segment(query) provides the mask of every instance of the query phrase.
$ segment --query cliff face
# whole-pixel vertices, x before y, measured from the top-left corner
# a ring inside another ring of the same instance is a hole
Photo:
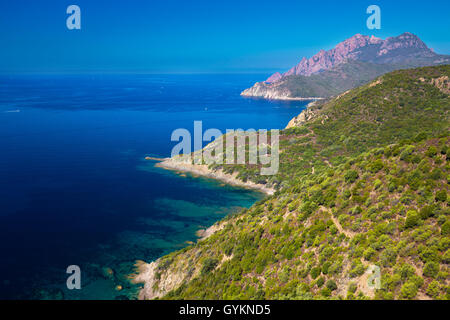
[[[306,77],[301,85],[314,93],[319,93],[322,95],[309,95],[317,97],[328,97],[363,84],[359,81],[349,86],[330,83],[326,76],[322,76],[321,83],[314,79],[316,85],[323,86],[326,90],[315,91],[310,89],[309,77],[338,69],[341,65],[346,64],[350,61],[365,63],[372,69],[375,64],[380,71],[364,80],[367,82],[382,74],[393,70],[412,67],[428,66],[450,63],[450,57],[436,54],[417,36],[407,32],[396,37],[390,37],[384,40],[379,38],[358,34],[340,43],[328,51],[322,50],[310,58],[304,58],[295,66],[283,74],[278,72],[269,77],[266,81],[256,83],[253,87],[242,92],[242,96],[252,96],[273,99],[281,99],[302,97],[308,98],[304,95],[296,95],[294,91],[304,91],[298,86],[291,90],[285,89],[299,77]],[[349,73],[342,77],[346,81],[358,77],[360,70],[356,73]]]
[[[262,82],[258,82],[252,87],[243,91],[241,94],[242,96],[253,97],[258,97],[266,99],[277,100],[311,100],[320,99],[320,97],[311,96],[295,97],[289,88],[285,87],[283,82],[279,82],[272,84],[274,85],[269,86]]]
[[[294,127],[298,127],[317,117],[318,112],[314,111],[315,102],[311,102],[313,103],[308,104],[307,108],[304,110],[297,116],[291,119],[285,129],[294,128]]]
[[[242,96],[257,97],[268,99],[284,99],[288,98],[292,95],[288,90],[284,90],[279,87],[276,83],[271,86],[267,86],[262,82],[258,82],[252,87],[245,90],[241,93]],[[275,79],[275,75],[270,78]]]

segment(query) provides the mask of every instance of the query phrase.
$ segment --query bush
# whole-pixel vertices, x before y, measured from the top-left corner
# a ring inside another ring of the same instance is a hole
[[[436,147],[434,146],[430,146],[428,150],[427,150],[425,154],[429,157],[433,157],[437,155],[438,151]]]
[[[331,291],[333,291],[337,289],[337,285],[335,281],[330,279],[330,281],[329,279],[326,283],[326,287]]]
[[[436,193],[435,200],[439,202],[445,202],[447,199],[447,194],[446,190],[441,190]]]
[[[213,258],[206,258],[203,263],[202,269],[201,270],[201,274],[204,275],[208,274],[210,272],[215,269],[219,262],[217,259]]]
[[[430,174],[430,178],[434,180],[438,180],[442,178],[443,177],[443,173],[442,172],[439,168],[435,168]]]
[[[434,212],[434,206],[424,206],[420,211],[420,215],[421,219],[425,220],[430,217],[433,216]]]
[[[439,255],[438,251],[436,247],[427,247],[429,248],[421,249],[420,250],[420,257],[421,259],[424,263],[429,262],[439,262]],[[420,247],[423,248],[423,246]]]
[[[370,247],[366,249],[363,254],[364,259],[368,261],[376,254],[376,251],[371,247]]]
[[[354,294],[356,292],[357,288],[357,284],[353,282],[348,286],[348,291],[349,293],[353,293]]]
[[[380,259],[383,265],[383,266],[388,267],[395,265],[397,258],[397,252],[392,248],[386,248],[382,253],[380,256]]]
[[[383,184],[381,180],[380,179],[376,179],[373,184],[375,190],[379,189],[382,185]]]
[[[357,206],[353,208],[350,213],[352,215],[357,215],[361,213],[362,212],[362,208],[359,206]]]
[[[366,267],[361,263],[359,263],[355,265],[354,266],[349,272],[349,276],[352,278],[360,276],[365,273]]]
[[[412,299],[417,295],[418,289],[415,283],[411,281],[408,281],[402,286],[401,291],[401,296],[404,298],[408,299]]]
[[[450,235],[450,221],[446,221],[441,227],[441,234],[445,236],[448,235]]]
[[[327,297],[331,296],[331,290],[328,288],[326,287],[321,290],[321,294],[325,297]]]
[[[398,188],[397,184],[394,182],[390,182],[388,186],[388,191],[392,193],[393,192]]]
[[[433,298],[435,298],[439,295],[440,289],[440,283],[435,280],[429,284],[427,289],[426,291],[427,295]]]
[[[450,262],[450,249],[449,250],[445,250],[447,251],[443,254],[442,258],[442,261],[447,264],[449,264]]]
[[[406,263],[404,263],[397,271],[400,275],[402,280],[404,281],[410,279],[414,274],[415,276],[415,271],[414,267]]]
[[[419,215],[416,211],[412,210],[411,210],[407,212],[407,218],[406,216],[405,226],[406,228],[410,228],[417,225],[419,223],[420,219]]]
[[[419,142],[425,140],[427,138],[427,134],[424,132],[422,132],[418,134],[414,137],[414,142]]]
[[[348,183],[352,183],[356,181],[359,177],[358,172],[354,170],[349,170],[345,175],[344,177],[346,182]]]
[[[320,275],[321,271],[319,267],[315,267],[311,269],[310,273],[312,278],[315,279]]]
[[[374,161],[369,167],[370,172],[372,173],[376,173],[383,169],[384,165],[381,159],[377,159],[379,160]]]
[[[439,262],[439,253],[437,248],[433,246],[434,247],[430,247],[426,248],[424,246],[420,246],[419,248],[420,258],[424,263],[431,262]]]
[[[423,269],[423,273],[425,276],[432,277],[432,278],[436,277],[439,272],[439,264],[435,262],[427,262],[424,267]]]
[[[400,160],[405,161],[407,161],[410,157],[410,155],[414,152],[415,148],[414,146],[406,146],[404,150],[401,152],[400,156]]]
[[[322,277],[320,277],[316,282],[316,284],[318,288],[322,287],[325,282],[324,278]]]

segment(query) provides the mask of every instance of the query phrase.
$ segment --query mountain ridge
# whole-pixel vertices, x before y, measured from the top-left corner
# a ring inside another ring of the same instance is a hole
[[[355,87],[371,80],[384,73],[399,69],[446,64],[450,64],[450,56],[437,54],[431,49],[417,36],[408,31],[396,37],[389,37],[384,40],[376,37],[357,34],[339,43],[332,50],[321,50],[315,55],[308,59],[304,56],[298,64],[284,73],[276,72],[263,82],[258,82],[252,87],[243,91],[241,96],[258,97],[273,99],[285,99],[313,97],[318,98],[326,98]],[[372,73],[363,79],[358,73],[366,71],[360,68],[357,72],[342,73],[341,77],[344,79],[344,83],[334,83],[328,76],[327,72],[342,69],[342,64],[354,63],[355,61],[361,64],[367,63],[367,69]],[[329,89],[327,90],[313,90],[317,86]],[[309,92],[309,96],[305,96],[305,92]],[[301,82],[295,86],[294,82]],[[379,71],[374,72],[374,68]]]

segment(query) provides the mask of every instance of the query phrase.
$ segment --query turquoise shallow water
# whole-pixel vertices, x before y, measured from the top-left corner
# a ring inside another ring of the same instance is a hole
[[[0,299],[133,299],[138,288],[131,285],[127,279],[136,260],[150,261],[187,245],[185,241],[196,241],[196,230],[209,226],[228,214],[249,206],[262,197],[259,193],[223,185],[217,181],[189,176],[181,177],[173,172],[153,167],[153,163],[144,160],[145,155],[167,157],[174,144],[170,139],[171,132],[177,128],[193,129],[194,120],[202,120],[204,129],[217,128],[224,132],[226,128],[261,129],[282,128],[305,107],[306,102],[272,102],[239,97],[240,91],[266,75],[166,75],[48,76],[13,76],[0,78],[0,226]],[[81,266],[83,289],[70,291],[66,287],[66,267],[73,264]],[[124,288],[120,292],[114,288],[119,285]]]

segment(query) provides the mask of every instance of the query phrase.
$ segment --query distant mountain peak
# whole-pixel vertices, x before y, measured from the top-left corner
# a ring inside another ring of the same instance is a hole
[[[277,82],[286,77],[296,75],[310,76],[332,68],[340,64],[349,60],[354,60],[382,64],[401,64],[411,58],[415,59],[430,58],[437,56],[419,37],[409,32],[406,32],[396,37],[390,37],[384,40],[374,36],[363,35],[358,33],[338,44],[333,49],[326,51],[322,49],[317,54],[310,58],[303,57],[298,64],[283,74],[278,72],[274,74],[264,82],[271,83]]]

